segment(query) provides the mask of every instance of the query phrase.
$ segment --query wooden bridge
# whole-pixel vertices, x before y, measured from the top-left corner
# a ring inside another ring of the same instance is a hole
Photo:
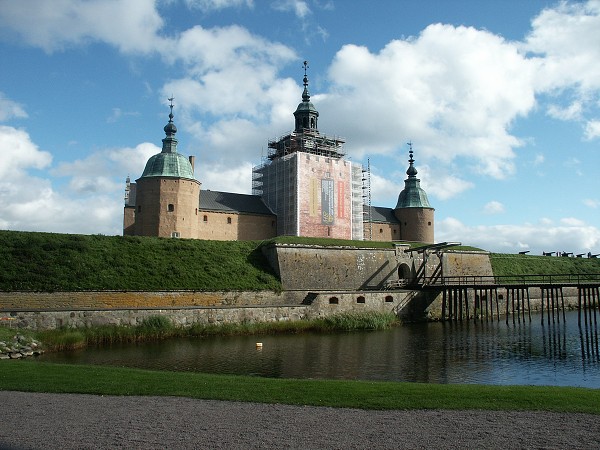
[[[597,322],[596,311],[600,305],[600,274],[536,274],[505,276],[454,276],[444,277],[439,272],[429,277],[422,276],[413,282],[402,280],[387,284],[388,289],[408,288],[426,291],[436,291],[442,294],[441,319],[457,321],[469,320],[480,321],[500,320],[503,315],[507,323],[511,322],[531,321],[531,311],[541,311],[541,321],[551,323],[558,322],[564,320],[565,302],[564,288],[572,288],[577,290],[577,307],[580,313],[579,321],[592,321]],[[537,307],[532,308],[531,288],[538,288],[539,294],[536,298]]]

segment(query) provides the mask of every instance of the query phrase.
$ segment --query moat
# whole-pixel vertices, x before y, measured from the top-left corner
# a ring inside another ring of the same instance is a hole
[[[502,322],[464,323],[456,322],[411,324],[385,331],[324,334],[308,334],[265,336],[218,337],[174,340],[43,355],[39,360],[51,362],[121,366],[173,371],[188,371],[284,378],[309,378],[379,380],[432,383],[471,383],[501,385],[546,385],[600,388],[600,360],[598,327],[595,323],[578,325],[578,311],[566,312],[566,321],[541,325],[541,316],[533,314],[532,321],[514,324]],[[257,348],[256,342],[262,342],[262,348]]]

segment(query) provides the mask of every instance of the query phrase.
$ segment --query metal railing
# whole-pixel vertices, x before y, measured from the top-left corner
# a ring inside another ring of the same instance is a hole
[[[559,285],[564,286],[595,285],[600,284],[600,273],[596,274],[530,274],[503,276],[453,276],[427,277],[417,280],[417,283],[422,286],[440,287],[447,286],[522,286]]]

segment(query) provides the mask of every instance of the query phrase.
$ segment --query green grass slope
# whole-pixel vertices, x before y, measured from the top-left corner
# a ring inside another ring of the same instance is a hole
[[[136,237],[55,234],[51,233],[0,231],[0,290],[9,291],[147,290],[281,290],[281,285],[258,248],[259,242],[234,242]]]
[[[587,274],[600,274],[600,259],[596,258],[553,257],[549,256],[542,256],[511,254],[504,254],[492,253],[490,257],[492,268],[495,276],[542,275],[564,275]]]
[[[113,290],[203,290],[207,291],[228,290],[281,290],[281,284],[259,249],[261,245],[275,242],[283,244],[362,247],[367,248],[392,248],[392,242],[354,241],[292,237],[281,237],[267,241],[218,241],[89,235],[75,235],[33,232],[0,231],[0,291],[50,291]],[[563,274],[600,273],[600,259],[550,257],[506,254],[491,254],[493,273],[499,276],[530,274]],[[460,250],[474,249],[470,247],[454,247]],[[417,247],[421,243],[410,243]]]

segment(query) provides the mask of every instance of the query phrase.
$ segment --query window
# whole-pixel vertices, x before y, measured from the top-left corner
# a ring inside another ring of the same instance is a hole
[[[203,218],[203,222],[208,222],[208,218],[207,215],[204,215]]]
[[[385,302],[392,302],[394,301],[393,296],[389,295],[385,297]]]
[[[178,238],[180,237],[180,233],[175,231],[174,230],[171,234],[171,237],[174,238]]]
[[[232,222],[232,221],[231,217],[228,217],[227,220],[227,224],[231,224]]]
[[[359,303],[365,303],[365,297],[363,296],[359,296],[358,298],[357,296],[356,302]]]
[[[429,226],[431,226],[431,222],[429,220],[428,225]]]
[[[379,231],[381,233],[383,233],[383,229],[381,227]]]
[[[329,304],[338,304],[339,302],[338,298],[336,297],[330,297],[329,300]]]
[[[138,205],[138,209],[137,212],[140,213],[141,213],[142,208],[141,205]]]
[[[174,212],[174,205],[172,204],[168,204],[168,212]]]

